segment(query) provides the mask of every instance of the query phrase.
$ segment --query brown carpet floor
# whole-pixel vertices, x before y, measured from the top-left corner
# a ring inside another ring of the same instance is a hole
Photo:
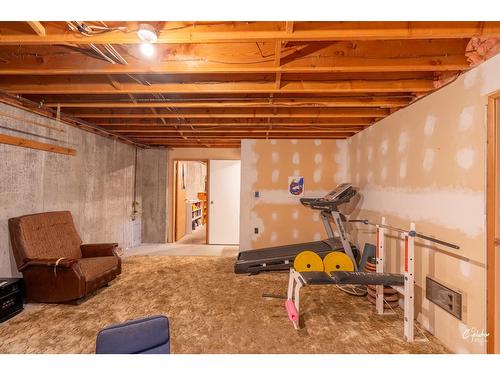
[[[295,331],[283,307],[284,300],[262,298],[262,293],[286,294],[287,273],[263,274],[251,277],[233,274],[234,258],[224,257],[131,257],[124,260],[123,273],[106,288],[76,305],[29,304],[24,312],[0,325],[0,353],[94,353],[96,333],[107,325],[153,314],[164,314],[171,319],[171,348],[173,353],[447,353],[446,349],[428,333],[429,342],[406,343],[402,337],[403,330],[401,310],[398,315],[378,316],[366,298],[350,296],[332,286],[303,288],[301,303],[304,329]]]

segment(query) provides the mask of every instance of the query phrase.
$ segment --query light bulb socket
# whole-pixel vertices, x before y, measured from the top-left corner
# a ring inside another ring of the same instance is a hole
[[[138,29],[137,34],[139,38],[140,39],[145,42],[152,43],[156,42],[158,38],[155,30],[153,26],[148,24],[140,24]]]

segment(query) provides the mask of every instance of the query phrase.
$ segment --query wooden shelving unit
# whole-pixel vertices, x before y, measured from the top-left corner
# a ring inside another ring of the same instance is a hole
[[[201,200],[190,200],[186,202],[186,234],[192,233],[198,226],[202,225],[203,213],[203,208]]]
[[[199,192],[198,194],[198,198],[202,203],[202,211],[203,215],[202,220],[202,224],[205,225],[207,223],[208,219],[208,200],[207,193],[205,192]]]

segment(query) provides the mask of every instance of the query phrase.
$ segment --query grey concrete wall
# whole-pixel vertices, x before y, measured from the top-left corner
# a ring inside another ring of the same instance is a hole
[[[141,197],[141,203],[140,210],[142,214],[142,243],[165,243],[167,240],[167,175],[168,171],[167,158],[167,150],[163,149],[140,149],[138,155],[138,187]]]
[[[131,220],[133,193],[135,148],[131,146],[103,137],[12,107],[0,103],[0,112],[6,113],[64,129],[64,133],[36,126],[0,115],[0,133],[59,145],[76,149],[76,156],[68,156],[8,145],[0,144],[0,276],[7,277],[18,274],[10,245],[7,222],[8,218],[33,213],[57,210],[71,210],[78,230],[84,242],[119,242],[121,246],[128,247],[140,241],[140,219],[135,221]],[[7,129],[14,129],[56,139],[55,141],[16,132]]]

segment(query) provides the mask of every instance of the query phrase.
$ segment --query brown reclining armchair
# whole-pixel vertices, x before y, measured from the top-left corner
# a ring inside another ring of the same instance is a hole
[[[23,216],[9,219],[9,231],[14,254],[18,270],[23,273],[26,290],[27,299],[32,301],[49,303],[66,302],[81,298],[105,285],[121,273],[121,260],[117,254],[118,244],[114,243],[98,244],[83,244],[77,232],[70,211],[57,211]]]

